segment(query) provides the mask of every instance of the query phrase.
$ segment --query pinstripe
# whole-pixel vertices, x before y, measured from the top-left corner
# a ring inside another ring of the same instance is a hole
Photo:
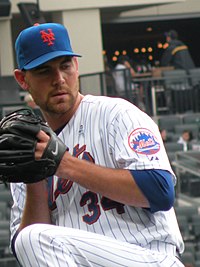
[[[41,253],[41,254],[43,257],[45,261],[45,265],[48,267],[49,267],[48,261],[46,260],[43,248],[42,247],[41,240],[40,242],[41,237],[40,239],[40,235],[39,233],[38,239],[38,243]],[[38,251],[37,252],[38,254]]]
[[[33,266],[32,265],[30,261],[28,253],[29,253],[29,250],[27,250],[27,246],[26,245],[28,244],[23,242],[25,241],[21,238],[20,242],[21,240],[21,247],[23,251],[23,254],[27,255],[26,256],[24,259],[24,260],[26,263],[25,259],[27,259],[27,264],[28,262],[29,266]],[[32,251],[31,249],[30,251]]]
[[[82,231],[78,232],[75,230],[65,231],[66,228],[64,228],[53,226],[42,225],[31,225],[29,231],[27,229],[22,231],[19,236],[27,242],[33,242],[35,248],[39,252],[35,242],[39,237],[42,250],[46,250],[51,251],[52,255],[47,254],[48,265],[47,264],[46,260],[40,264],[33,260],[32,255],[29,255],[34,263],[33,267],[41,266],[68,266],[67,262],[71,261],[71,264],[74,262],[74,265],[69,265],[70,266],[88,266],[117,267],[123,266],[130,267],[150,267],[148,266],[156,267],[160,266],[164,267],[175,266],[182,266],[175,257],[171,257],[168,255],[160,253],[156,253],[147,249],[126,243],[117,241],[116,240],[104,237],[102,235],[90,234]],[[31,230],[33,240],[26,239],[26,235],[30,232]],[[31,266],[31,263],[27,261],[25,267]],[[52,246],[52,250],[48,249]],[[64,254],[64,258],[60,256]],[[53,257],[53,262],[50,261]],[[23,236],[25,231],[25,237]],[[163,251],[165,250],[163,246]]]
[[[37,251],[35,254],[35,250],[33,245],[31,241],[31,232],[30,230],[29,235],[30,247],[35,259],[35,261],[36,261],[38,266],[39,266],[39,262],[36,255]],[[43,253],[42,249],[41,252],[42,253]],[[48,264],[47,265],[48,267]]]
[[[96,233],[101,235],[104,241],[102,241],[106,246],[106,237],[112,238],[115,245],[115,240],[131,244],[135,247],[131,251],[131,255],[135,255],[132,260],[132,265],[125,265],[119,261],[124,255],[123,247],[126,243],[120,246],[119,258],[113,266],[147,266],[148,257],[141,258],[142,253],[145,251],[150,254],[149,248],[156,252],[168,252],[169,256],[163,255],[159,255],[159,262],[163,261],[164,267],[175,266],[182,266],[177,263],[174,265],[175,259],[170,258],[175,252],[170,251],[169,246],[175,247],[182,252],[183,246],[182,241],[173,210],[153,214],[144,209],[128,206],[124,206],[124,213],[119,214],[116,208],[110,209],[104,209],[102,202],[103,196],[91,192],[75,183],[74,182],[67,193],[60,192],[55,196],[54,194],[57,190],[60,179],[54,175],[54,182],[49,190],[53,202],[54,200],[56,209],[52,211],[52,220],[57,225],[66,227],[66,234],[63,229],[63,235],[68,234],[70,228],[87,231],[89,241],[76,239],[76,242],[86,242],[85,247],[91,245],[93,249],[91,252],[81,246],[81,252],[84,252],[84,256],[74,252],[73,256],[68,252],[69,254],[64,266],[93,266],[112,267],[107,261],[112,261],[113,250],[109,247],[109,255],[102,265],[100,262],[105,252],[103,247],[99,247],[97,255],[93,252],[96,245],[91,242],[90,238],[90,234]],[[164,169],[172,171],[162,144],[155,160],[150,158],[152,156],[136,153],[128,144],[128,137],[134,129],[142,128],[146,128],[154,132],[160,143],[161,141],[158,128],[154,122],[148,118],[146,114],[141,113],[137,108],[125,101],[118,99],[113,100],[105,97],[97,97],[87,95],[82,101],[79,107],[73,117],[63,129],[59,135],[61,139],[69,148],[71,154],[75,153],[74,148],[80,149],[85,146],[86,150],[79,155],[73,155],[81,158],[84,157],[84,153],[89,153],[96,164],[113,168],[120,168],[141,170],[145,169],[158,168]],[[13,236],[19,225],[25,200],[25,186],[20,184],[11,186],[14,197],[14,203],[11,214],[11,236]],[[66,256],[66,252],[70,244],[60,237],[52,237],[52,242],[53,252],[59,261],[60,253]],[[81,207],[80,203],[84,195],[88,197],[93,196],[98,200],[96,204],[99,210],[98,217],[93,221],[93,213],[88,211],[88,205],[92,199],[90,198]],[[44,244],[43,233],[41,233],[40,253],[42,254]],[[162,266],[158,262],[153,259],[151,267]],[[85,255],[97,258],[88,263]],[[74,258],[77,265],[70,263],[71,257]],[[139,263],[141,259],[142,265],[134,265],[134,261]],[[86,214],[89,222],[83,221]],[[44,253],[43,258],[48,257],[48,253]],[[138,250],[134,244],[141,246]],[[140,251],[135,254],[134,250]],[[82,263],[80,259],[84,259]]]
[[[53,244],[54,239],[52,239],[50,243],[50,245],[53,245],[53,250],[55,257],[55,258],[57,261],[57,265],[55,266],[61,266],[59,262],[59,260],[57,256],[57,252]],[[62,249],[61,248],[61,250],[62,250]]]

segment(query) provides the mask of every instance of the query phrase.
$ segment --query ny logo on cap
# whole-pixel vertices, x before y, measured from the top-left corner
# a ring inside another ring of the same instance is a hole
[[[51,29],[48,29],[48,32],[43,31],[45,30],[40,31],[42,40],[44,41],[42,42],[47,42],[48,46],[55,44],[53,42],[54,39],[55,41],[54,34]]]

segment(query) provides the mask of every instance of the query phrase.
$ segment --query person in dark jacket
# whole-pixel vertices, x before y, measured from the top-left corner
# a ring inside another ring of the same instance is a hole
[[[175,69],[183,69],[188,70],[196,67],[187,46],[181,41],[178,38],[178,33],[174,30],[170,30],[170,31],[166,33],[166,40],[169,45],[168,47],[163,54],[161,58],[161,66],[174,66]]]

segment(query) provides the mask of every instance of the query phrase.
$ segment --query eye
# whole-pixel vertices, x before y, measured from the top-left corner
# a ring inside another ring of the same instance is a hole
[[[66,62],[62,64],[61,67],[63,70],[67,70],[71,68],[72,65],[71,62]]]
[[[42,68],[44,69],[40,69],[36,72],[39,74],[45,74],[49,73],[50,70],[47,68]]]
[[[47,67],[40,67],[42,68],[37,68],[33,70],[33,73],[36,75],[41,75],[48,74],[50,71],[51,70]]]

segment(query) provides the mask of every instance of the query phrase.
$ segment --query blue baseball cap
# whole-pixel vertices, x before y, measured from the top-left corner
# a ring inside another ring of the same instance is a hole
[[[22,69],[27,70],[32,69],[50,60],[60,56],[75,56],[80,57],[80,55],[73,52],[70,42],[69,36],[67,30],[63,25],[55,23],[45,23],[43,24],[35,24],[35,25],[25,29],[20,33],[16,40],[15,45],[16,54],[17,58],[18,68],[22,70]]]

